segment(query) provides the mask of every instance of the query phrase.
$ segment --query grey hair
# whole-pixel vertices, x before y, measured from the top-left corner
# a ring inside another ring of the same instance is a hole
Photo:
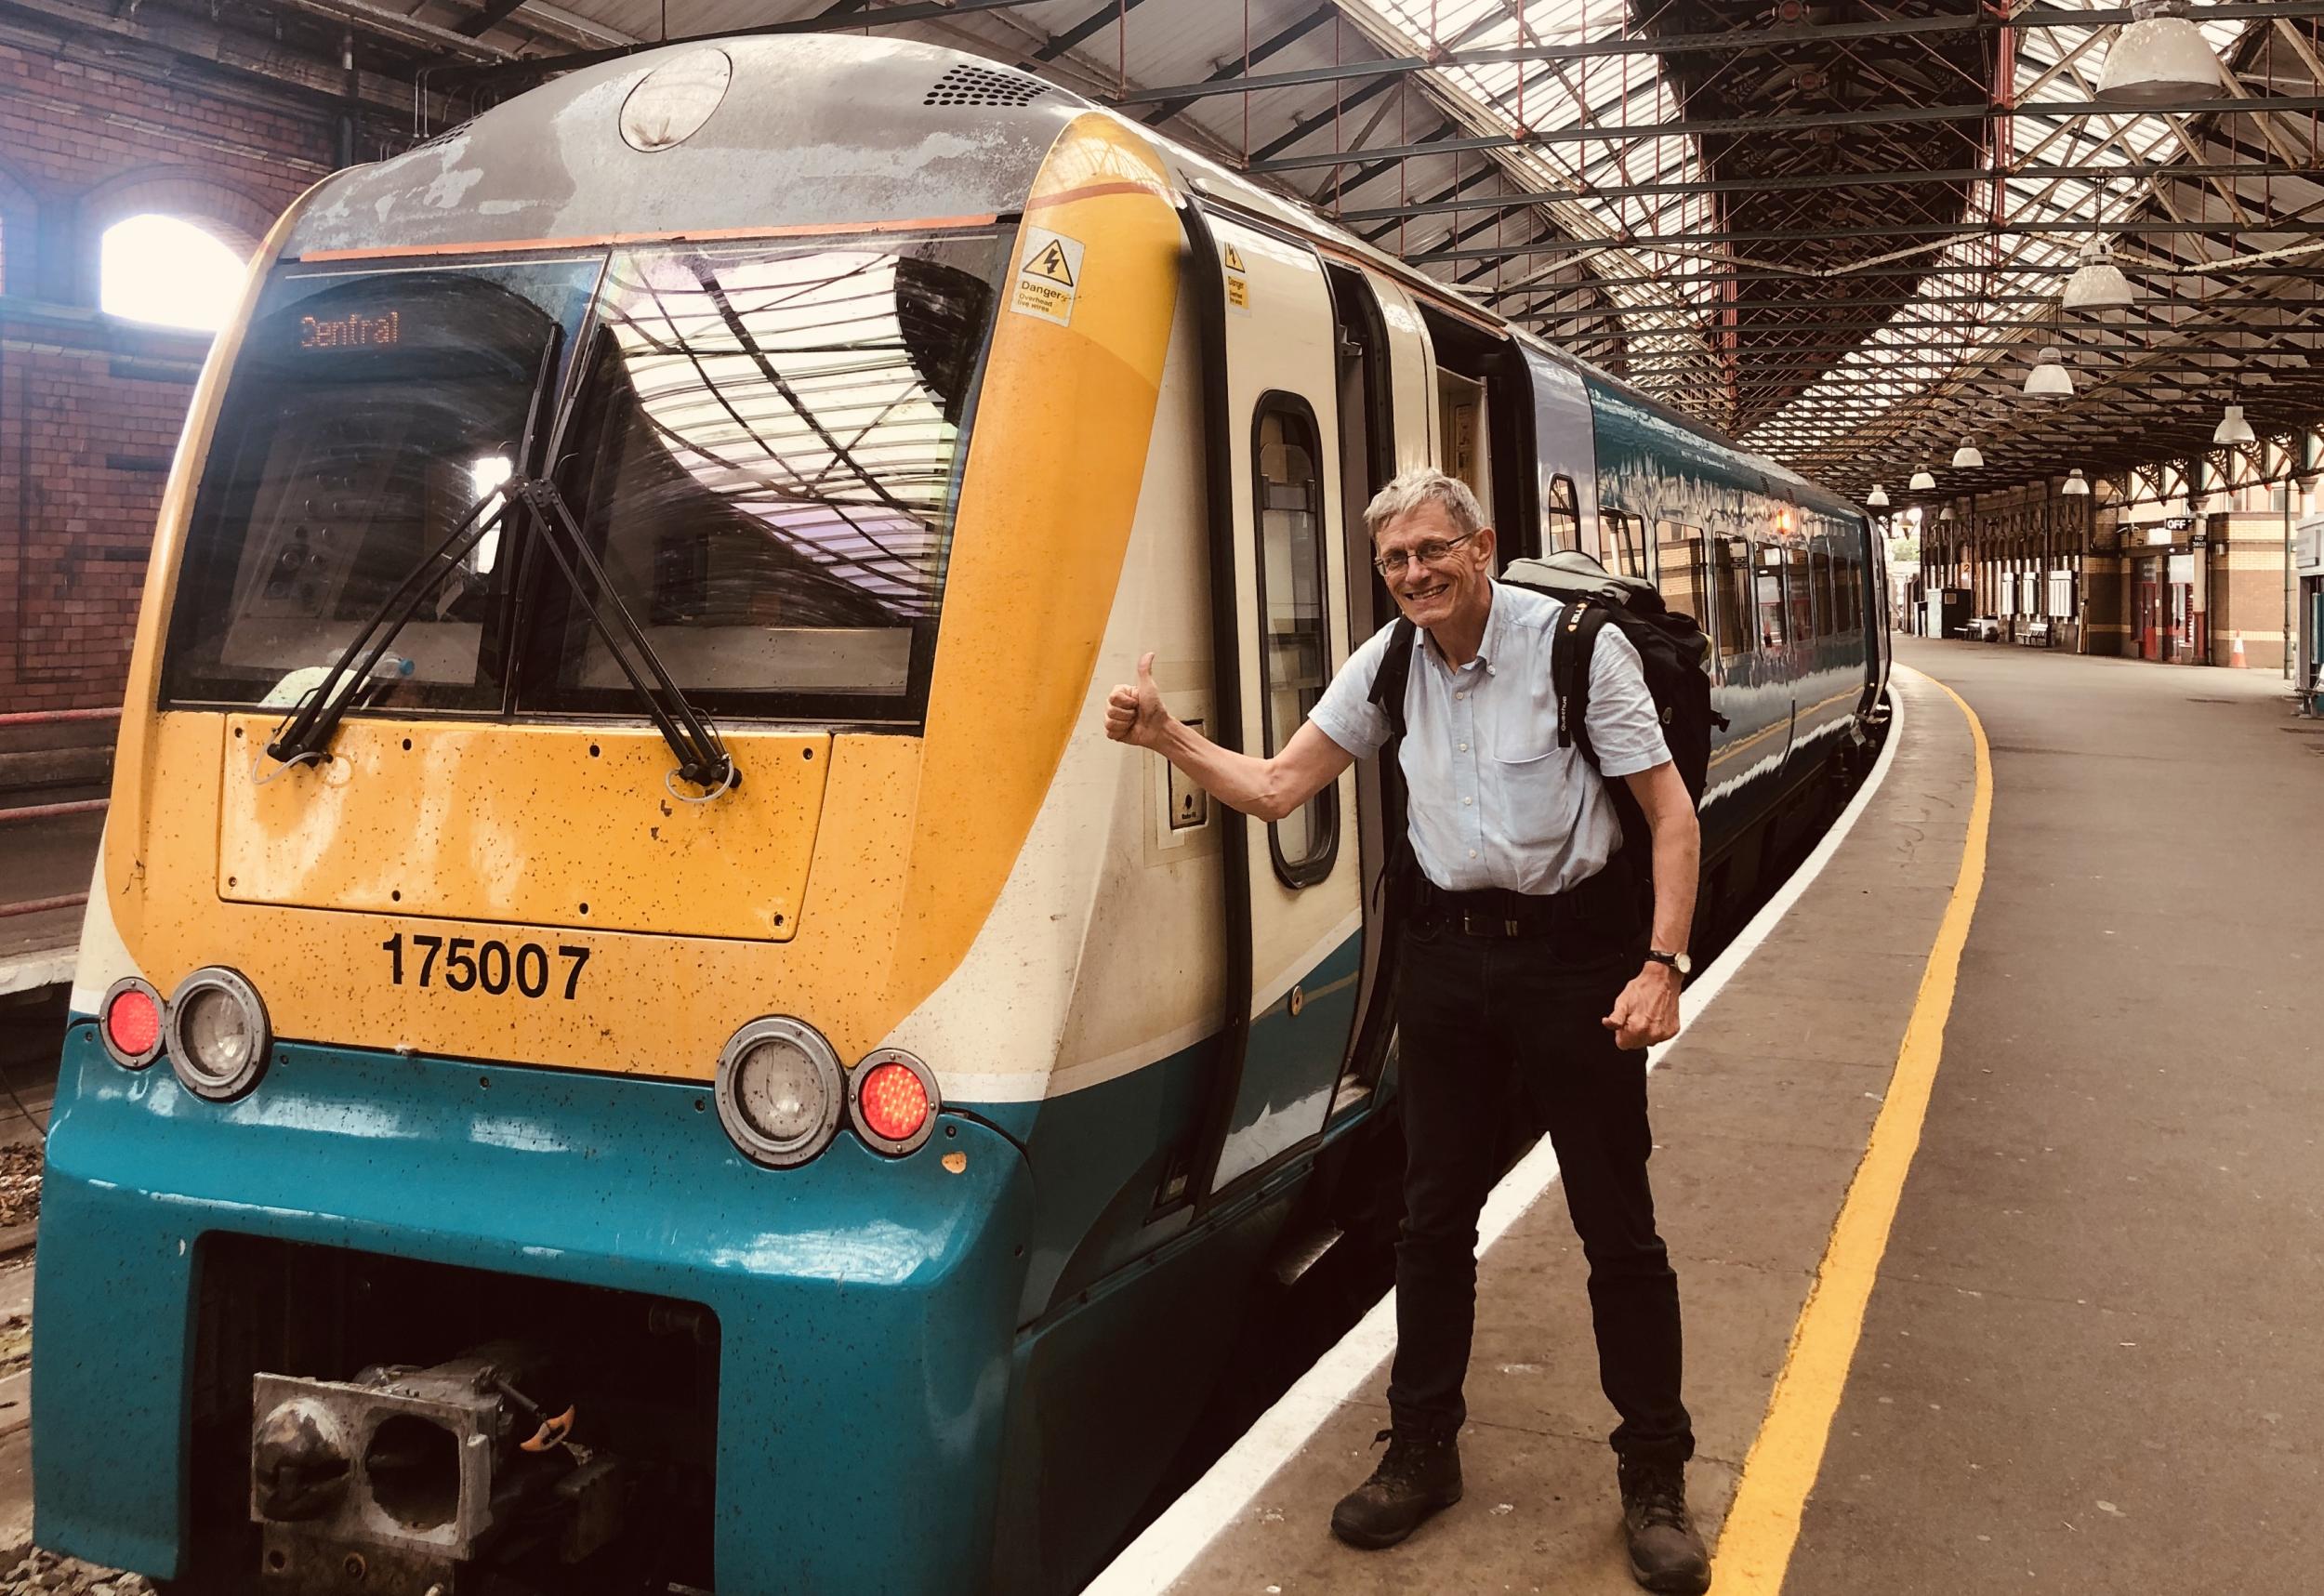
[[[1485,516],[1473,493],[1466,483],[1432,468],[1417,466],[1399,474],[1379,491],[1364,511],[1363,520],[1367,535],[1374,541],[1392,521],[1427,504],[1435,504],[1452,522],[1457,535],[1467,536],[1485,525]]]

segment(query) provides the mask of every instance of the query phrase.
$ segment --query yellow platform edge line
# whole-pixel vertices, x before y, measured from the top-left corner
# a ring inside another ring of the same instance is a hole
[[[1956,883],[1933,944],[1887,1092],[1794,1330],[1760,1430],[1749,1453],[1716,1550],[1712,1596],[1775,1596],[1781,1589],[1861,1335],[1864,1316],[1910,1166],[1919,1146],[1956,991],[1961,959],[1984,880],[1993,785],[1989,746],[1978,716],[1952,688],[1923,674],[1961,708],[1973,737],[1975,766],[1974,794]]]

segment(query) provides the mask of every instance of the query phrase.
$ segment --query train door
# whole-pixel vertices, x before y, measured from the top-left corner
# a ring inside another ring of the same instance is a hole
[[[1437,417],[1433,355],[1426,327],[1408,292],[1393,280],[1354,264],[1332,261],[1327,268],[1340,334],[1340,402],[1344,515],[1340,537],[1345,551],[1348,630],[1352,648],[1394,618],[1394,603],[1370,563],[1372,547],[1361,513],[1376,492],[1396,474],[1431,462]],[[1384,980],[1390,940],[1376,924],[1365,935],[1355,1011],[1359,1018],[1334,1097],[1333,1115],[1354,1111],[1369,1101],[1386,1071],[1393,1022]],[[1376,912],[1385,902],[1379,885],[1388,859],[1388,840],[1403,829],[1402,797],[1377,759],[1355,766],[1355,812],[1352,830],[1359,856],[1364,905]]]
[[[1588,392],[1580,374],[1550,353],[1521,342],[1517,345],[1529,376],[1529,395],[1541,529],[1541,553],[1584,547],[1583,530],[1599,524],[1593,419]]]
[[[1221,643],[1239,706],[1241,746],[1265,756],[1285,745],[1349,651],[1338,367],[1339,330],[1324,265],[1308,244],[1207,208],[1190,222],[1197,245],[1216,252],[1216,274],[1196,289],[1218,296],[1208,389],[1223,462],[1212,462],[1221,504],[1214,506],[1215,589],[1222,579]],[[1350,773],[1292,814],[1272,823],[1228,813],[1242,827],[1239,871],[1230,864],[1230,914],[1248,926],[1230,990],[1245,1011],[1229,1017],[1200,1191],[1204,1200],[1307,1146],[1325,1128],[1353,1022],[1361,962],[1359,858],[1352,838],[1355,785]]]

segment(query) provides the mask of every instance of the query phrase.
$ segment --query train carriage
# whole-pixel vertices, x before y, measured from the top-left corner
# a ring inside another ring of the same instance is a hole
[[[1248,749],[1279,747],[1353,645],[1388,619],[1357,512],[1396,469],[1433,462],[1475,484],[1514,554],[1583,547],[1703,619],[1726,732],[1705,805],[1707,870],[1744,892],[1778,814],[1816,796],[1876,710],[1884,660],[1877,550],[1861,512],[1560,355],[1294,206],[1040,80],[914,44],[805,36],[673,46],[577,71],[394,159],[325,178],[270,234],[201,381],[157,531],[47,1154],[34,1492],[42,1544],[205,1589],[469,1591],[1070,1589],[1118,1543],[1232,1363],[1246,1300],[1274,1254],[1360,1209],[1393,1176],[1393,1016],[1372,892],[1394,798],[1367,765],[1275,824],[1243,819],[1102,734],[1103,693],[1147,647],[1178,712]]]

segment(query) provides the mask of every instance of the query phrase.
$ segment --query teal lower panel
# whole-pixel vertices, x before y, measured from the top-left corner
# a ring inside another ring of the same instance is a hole
[[[676,1084],[284,1045],[255,1093],[229,1106],[191,1098],[164,1067],[134,1075],[112,1065],[84,1022],[68,1033],[50,1137],[38,1267],[38,1374],[33,1395],[35,1533],[42,1544],[110,1564],[170,1577],[185,1556],[196,1245],[204,1234],[229,1232],[696,1300],[717,1312],[722,1332],[715,1541],[719,1593],[954,1590],[976,1585],[990,1560],[1023,1245],[1032,1229],[1032,1181],[1017,1146],[971,1115],[948,1113],[930,1146],[901,1161],[878,1157],[844,1133],[822,1157],[793,1171],[760,1170],[735,1154],[701,1089]]]

